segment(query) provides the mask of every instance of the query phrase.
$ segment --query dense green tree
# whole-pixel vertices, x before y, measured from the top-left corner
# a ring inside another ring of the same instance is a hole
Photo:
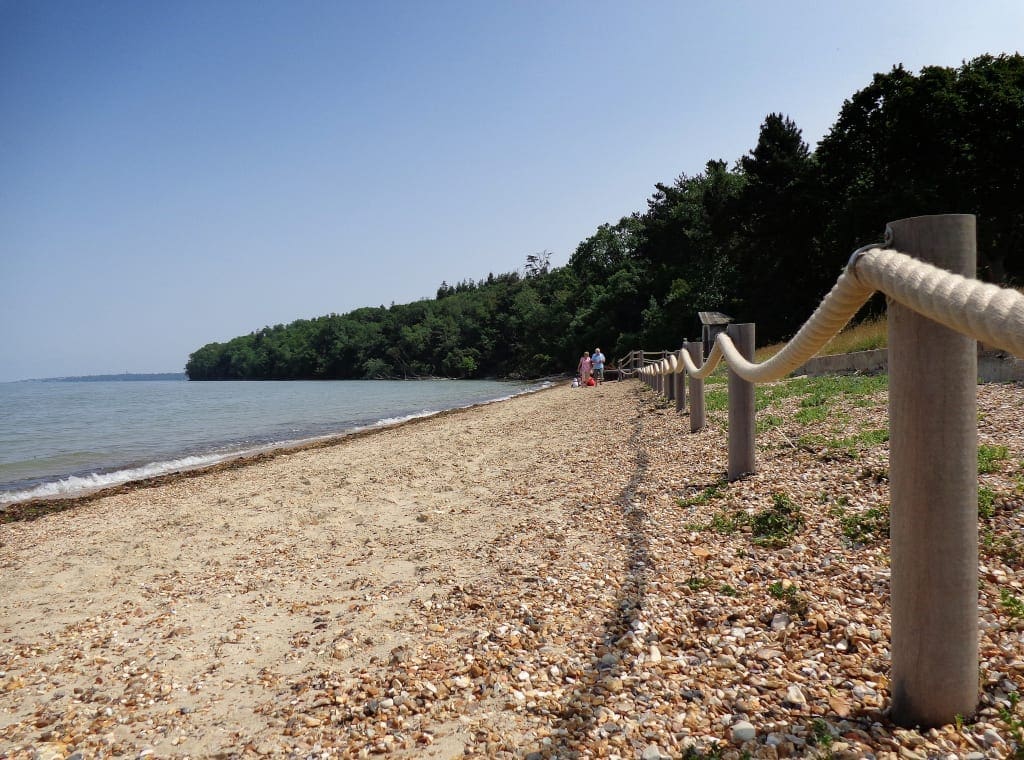
[[[761,126],[756,147],[738,163],[745,180],[735,200],[733,217],[737,232],[734,256],[739,300],[736,317],[741,321],[754,321],[762,340],[777,340],[795,331],[830,287],[845,260],[821,255],[816,247],[822,224],[821,196],[810,151],[795,123],[781,114],[770,114]]]
[[[928,66],[917,76],[898,65],[886,74],[876,74],[871,83],[844,103],[836,123],[818,146],[816,157],[825,193],[828,224],[825,239],[834,248],[848,251],[863,243],[879,240],[886,221],[925,214],[972,213],[978,217],[979,275],[995,281],[1024,277],[1024,209],[1018,201],[1024,194],[1024,57],[1017,55],[981,56],[956,69]]]

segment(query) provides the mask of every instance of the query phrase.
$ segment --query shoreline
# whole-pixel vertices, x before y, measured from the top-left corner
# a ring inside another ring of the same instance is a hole
[[[1024,682],[1024,626],[1002,603],[1001,594],[1024,594],[1024,498],[1017,489],[1024,477],[1023,386],[979,386],[979,443],[1006,453],[979,482],[994,495],[979,579],[980,697],[978,714],[930,731],[904,730],[889,722],[889,540],[870,531],[870,518],[888,505],[888,448],[869,435],[850,457],[828,449],[827,440],[885,427],[885,386],[864,396],[833,396],[825,420],[799,422],[803,396],[779,394],[763,412],[767,423],[758,435],[758,473],[726,484],[725,412],[710,408],[706,430],[691,435],[687,418],[638,383],[610,383],[590,389],[554,388],[204,475],[89,500],[78,508],[0,527],[0,743],[12,758],[85,756],[234,757],[538,757],[673,758],[686,756],[808,757],[826,751],[843,758],[1005,757],[1021,739],[1001,716],[1014,684]],[[804,523],[787,542],[775,547],[755,542],[749,518],[787,501],[799,509]],[[807,434],[821,435],[821,448],[800,441]]]
[[[45,515],[70,509],[100,498],[173,483],[180,479],[199,477],[205,474],[243,467],[289,453],[334,446],[351,438],[369,435],[438,416],[509,400],[557,386],[555,378],[543,378],[536,381],[537,387],[532,387],[509,396],[444,410],[413,415],[393,422],[382,422],[341,432],[300,440],[266,444],[252,449],[226,454],[218,461],[175,469],[169,472],[130,479],[123,482],[91,488],[87,486],[70,495],[41,496],[0,503],[0,524],[24,520],[32,520]],[[131,466],[118,470],[112,470],[108,474],[137,469]],[[158,461],[144,466],[159,465]]]

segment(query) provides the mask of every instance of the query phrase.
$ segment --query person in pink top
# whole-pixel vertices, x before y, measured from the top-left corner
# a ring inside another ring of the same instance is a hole
[[[590,356],[588,352],[584,352],[579,362],[577,370],[580,376],[581,384],[585,386],[590,378],[592,371],[592,364]]]

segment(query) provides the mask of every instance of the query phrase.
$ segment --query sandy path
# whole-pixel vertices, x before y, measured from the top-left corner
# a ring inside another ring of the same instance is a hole
[[[517,550],[516,541],[555,523],[557,546],[588,540],[586,530],[564,535],[569,513],[590,496],[592,477],[602,481],[598,498],[614,498],[632,473],[628,452],[616,453],[621,435],[599,423],[583,451],[571,444],[593,420],[627,418],[635,403],[623,384],[574,392],[561,388],[411,424],[326,448],[290,454],[250,466],[105,498],[39,520],[0,526],[0,686],[0,746],[42,746],[56,756],[74,747],[127,756],[151,749],[159,756],[229,752],[249,746],[267,754],[285,751],[281,721],[263,714],[287,685],[328,669],[342,679],[436,631],[422,631],[422,606],[455,586],[494,576]],[[458,724],[419,736],[420,755],[429,741],[437,757],[460,753]],[[602,458],[609,466],[595,473],[588,461]],[[566,482],[578,482],[574,492],[563,493]]]

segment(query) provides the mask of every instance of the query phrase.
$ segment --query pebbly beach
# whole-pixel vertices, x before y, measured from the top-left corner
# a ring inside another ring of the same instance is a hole
[[[997,454],[979,480],[984,500],[979,595],[980,676],[979,713],[949,725],[917,731],[890,722],[886,403],[884,382],[834,391],[821,415],[804,414],[821,387],[790,380],[773,385],[758,416],[758,473],[727,483],[726,411],[713,402],[724,386],[709,382],[708,425],[691,434],[688,418],[636,381],[609,382],[590,388],[556,387],[336,441],[80,500],[64,510],[0,526],[0,758],[277,757],[539,758],[822,757],[858,758],[1010,757],[1024,742],[1016,696],[1024,675],[1024,432],[1024,385],[978,385],[979,443]],[[757,534],[758,517],[768,515],[786,527],[767,541]]]

